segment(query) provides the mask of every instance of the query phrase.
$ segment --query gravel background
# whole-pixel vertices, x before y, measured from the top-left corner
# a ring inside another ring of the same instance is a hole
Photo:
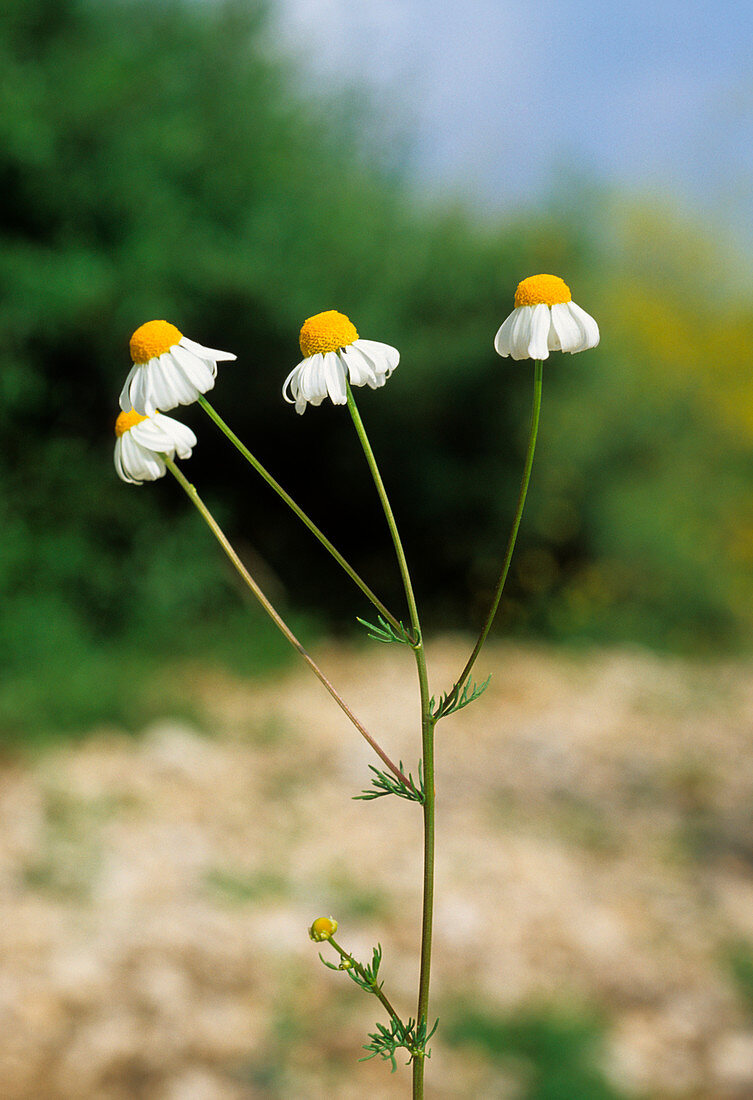
[[[385,989],[407,1016],[414,1010],[420,903],[420,823],[416,806],[392,798],[366,803],[350,800],[367,782],[371,753],[316,681],[301,669],[273,682],[249,683],[207,674],[198,667],[176,669],[200,718],[195,727],[167,719],[135,738],[107,729],[28,761],[6,760],[0,769],[0,1096],[5,1100],[252,1100],[258,1096],[306,1100],[409,1096],[409,1074],[356,1060],[380,1008],[344,978],[323,968],[306,931],[314,916],[334,914],[340,921],[339,942],[361,957],[383,943]],[[741,662],[710,665],[623,651],[565,654],[547,649],[498,646],[485,651],[476,668],[493,679],[484,699],[438,725],[438,870],[433,1009],[450,1020],[464,1001],[494,1016],[532,1004],[600,1011],[607,1023],[604,1072],[627,1096],[736,1100],[753,1097],[753,1011],[734,982],[727,959],[731,945],[753,944],[753,668]],[[370,730],[414,771],[419,753],[414,669],[409,653],[396,647],[331,648],[316,656]],[[430,1097],[525,1097],[514,1072],[442,1041],[440,1029],[428,1067]],[[449,638],[429,648],[435,691],[446,687],[465,661],[467,643]]]

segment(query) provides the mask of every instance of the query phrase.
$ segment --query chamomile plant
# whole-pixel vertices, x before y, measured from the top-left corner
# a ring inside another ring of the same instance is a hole
[[[367,786],[354,797],[365,802],[392,796],[414,803],[420,824],[423,864],[418,986],[416,1000],[407,1012],[393,1003],[381,975],[382,946],[374,946],[370,959],[360,961],[337,940],[338,926],[335,917],[316,917],[309,930],[309,937],[331,953],[320,958],[326,967],[343,975],[379,1003],[381,1015],[365,1044],[365,1059],[379,1057],[396,1070],[399,1060],[411,1065],[413,1099],[423,1097],[429,1042],[438,1025],[430,1013],[437,795],[435,788],[435,729],[440,720],[480,699],[490,679],[473,679],[474,667],[494,620],[511,563],[529,485],[540,419],[544,361],[555,352],[576,353],[597,346],[600,332],[594,319],[573,301],[569,287],[557,276],[541,274],[524,279],[516,289],[513,310],[498,329],[493,345],[500,356],[534,360],[532,411],[519,494],[490,607],[468,659],[453,682],[436,697],[430,693],[423,632],[410,569],[388,494],[353,392],[360,387],[382,389],[400,363],[399,351],[389,344],[360,336],[352,321],[338,310],[326,310],[304,320],[299,337],[302,360],[289,372],[282,387],[283,396],[299,414],[328,400],[347,409],[384,514],[402,580],[407,612],[402,618],[386,607],[352,565],[238,437],[205,397],[217,382],[217,363],[235,360],[235,354],[209,348],[186,338],[174,324],[163,320],[146,322],[135,331],[130,342],[133,363],[120,395],[121,412],[116,421],[115,468],[122,480],[136,485],[171,474],[204,519],[218,543],[262,607],[377,756]],[[372,606],[368,616],[359,619],[374,643],[406,646],[415,663],[421,722],[414,745],[404,747],[407,760],[421,747],[415,768],[394,761],[354,713],[331,680],[307,652],[251,574],[177,461],[186,462],[197,442],[194,432],[165,412],[195,402],[327,551]]]

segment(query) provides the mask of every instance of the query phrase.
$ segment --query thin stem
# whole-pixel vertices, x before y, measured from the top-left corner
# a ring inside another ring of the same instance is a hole
[[[435,722],[429,711],[429,702],[424,686],[426,671],[424,661],[423,674],[419,665],[419,677],[421,684],[422,706],[422,736],[423,764],[425,776],[425,798],[423,806],[424,826],[424,852],[421,951],[417,1013],[417,1025],[428,1024],[433,928],[434,870],[435,858],[435,796],[434,773],[434,732]],[[413,1058],[413,1100],[422,1100],[424,1093],[425,1054],[421,1052]]]
[[[399,1021],[399,1016],[378,984],[371,982],[365,968],[351,955],[347,952],[330,936],[328,941],[335,949],[342,959],[348,960],[352,967],[364,980],[368,984],[371,991],[380,1001],[390,1016]]]
[[[328,679],[284,621],[243,564],[231,544],[192,484],[187,480],[179,468],[167,455],[162,455],[168,468],[185,491],[215,536],[227,556],[255,597],[281,632],[301,656],[335,701],[375,752],[400,782],[410,787],[408,780],[356,717]]]
[[[421,952],[417,1014],[417,1027],[428,1023],[428,1017],[433,927],[435,840],[434,726],[436,722],[431,713],[427,666],[418,611],[407,562],[390,502],[350,386],[346,382],[348,406],[381,502],[396,553],[408,605],[415,642],[413,649],[416,661],[420,692],[423,766],[425,785],[425,795],[423,803],[424,847]],[[425,1055],[421,1053],[413,1057],[413,1100],[423,1100]]]
[[[421,636],[418,612],[407,562],[394,516],[376,460],[355,402],[350,384],[346,380],[348,408],[350,412],[382,505],[394,546],[408,604],[411,623],[416,643],[420,642]]]
[[[508,574],[526,499],[531,473],[538,431],[541,405],[543,372],[543,362],[536,359],[534,377],[534,394],[528,441],[524,466],[517,504],[500,575],[488,615],[469,659],[450,692],[448,698],[455,697],[465,683],[493,624]]]
[[[242,442],[229,427],[204,396],[200,394],[198,402],[208,415],[256,471],[281,498],[325,548],[372,604],[394,628],[399,630],[400,624],[355,570],[318,527]]]

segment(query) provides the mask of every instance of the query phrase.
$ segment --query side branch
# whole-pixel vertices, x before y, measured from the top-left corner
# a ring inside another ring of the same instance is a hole
[[[499,578],[488,615],[472,652],[463,670],[447,694],[442,716],[457,708],[456,704],[462,690],[467,684],[471,670],[488,635],[496,615],[511,563],[528,491],[538,431],[541,405],[543,373],[543,364],[541,360],[536,360],[535,365],[533,405],[524,468],[514,517]]]
[[[278,495],[317,539],[372,604],[391,625],[394,629],[399,630],[402,626],[356,571],[311,519],[250,451],[230,428],[205,397],[200,395],[197,401],[210,418],[263,479]]]
[[[163,456],[165,463],[189,497],[215,536],[227,556],[255,597],[281,632],[301,656],[335,701],[375,752],[398,780],[407,787],[411,786],[409,781],[356,717],[328,679],[284,621],[248,571],[194,487],[185,477],[173,460],[167,456]]]

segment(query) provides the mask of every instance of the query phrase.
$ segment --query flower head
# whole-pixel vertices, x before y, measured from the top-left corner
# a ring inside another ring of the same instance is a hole
[[[154,320],[141,325],[133,334],[130,341],[130,352],[134,364],[128,375],[120,396],[120,407],[126,413],[132,408],[142,415],[152,416],[158,408],[169,410],[181,404],[190,404],[214,386],[218,362],[236,360],[235,354],[205,347],[185,337],[175,326],[164,320]]]
[[[327,395],[334,404],[343,405],[347,403],[346,378],[354,386],[368,385],[372,390],[381,387],[399,363],[399,353],[395,348],[383,343],[359,338],[357,330],[347,316],[333,309],[315,315],[307,319],[301,329],[299,339],[301,351],[305,358],[290,372],[283,386],[283,397],[290,403],[294,403],[297,413],[302,414],[309,403],[318,407]]]
[[[330,939],[337,932],[338,923],[333,917],[320,917],[315,919],[309,930],[309,935],[312,940],[316,942],[321,942]]]
[[[197,441],[193,431],[181,423],[158,412],[146,417],[132,409],[120,413],[115,423],[116,440],[114,454],[114,464],[119,477],[128,483],[135,484],[157,479],[166,473],[165,457],[174,458],[176,454],[182,459],[189,458]]]
[[[514,302],[515,308],[499,328],[494,341],[496,351],[503,357],[511,356],[516,360],[531,358],[539,360],[547,359],[551,350],[574,353],[594,347],[599,343],[599,330],[596,321],[572,300],[570,289],[562,279],[552,275],[540,274],[524,279],[517,287]]]

